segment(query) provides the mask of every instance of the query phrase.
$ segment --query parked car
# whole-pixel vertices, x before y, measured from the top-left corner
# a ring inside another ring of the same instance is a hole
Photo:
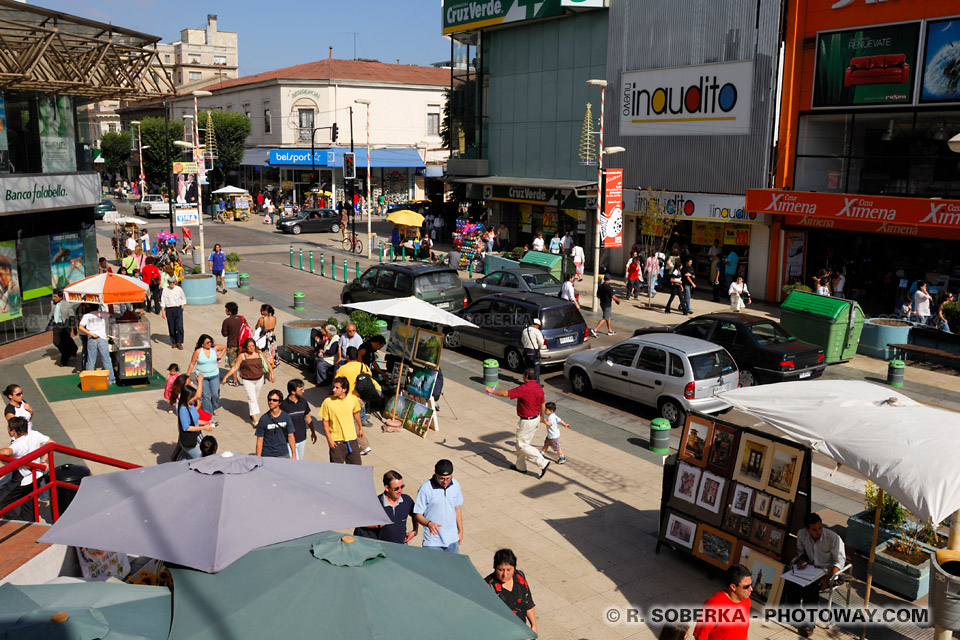
[[[453,311],[462,309],[468,300],[456,269],[446,266],[417,263],[401,263],[399,264],[378,264],[370,267],[362,275],[343,287],[340,298],[342,303],[360,302],[401,297],[415,296],[446,310]]]
[[[160,194],[144,194],[139,201],[134,204],[134,214],[145,218],[169,216],[170,210],[170,205]]]
[[[103,199],[100,203],[95,206],[94,215],[95,219],[100,220],[104,219],[106,212],[116,212],[116,208],[113,202],[107,199]]]
[[[304,232],[329,232],[338,233],[340,229],[340,215],[335,209],[304,209],[294,216],[290,217],[278,217],[276,224],[277,231],[298,235]]]
[[[496,271],[476,280],[469,280],[464,282],[468,297],[472,301],[496,293],[505,293],[530,292],[551,296],[558,296],[563,284],[553,275],[541,270],[513,268]]]
[[[729,403],[713,395],[739,386],[739,372],[734,360],[726,350],[705,340],[666,333],[655,333],[632,338],[600,351],[592,349],[569,357],[564,366],[564,373],[576,394],[588,395],[594,390],[604,391],[625,398],[629,398],[658,409],[661,416],[670,422],[673,427],[683,426],[688,411],[694,410],[705,413],[714,413],[730,408]]]
[[[563,363],[569,357],[588,348],[588,332],[586,323],[574,303],[559,298],[533,293],[514,293],[485,296],[471,303],[456,314],[475,324],[477,328],[456,327],[445,331],[445,344],[448,348],[469,347],[502,358],[508,368],[514,371],[522,371],[526,363],[522,355],[521,337],[522,331],[531,324],[534,317],[539,318],[547,349],[541,352],[541,367]]]
[[[649,327],[636,330],[634,336],[667,331],[681,335],[703,339],[723,347],[732,355],[738,366],[741,386],[747,387],[758,384],[818,378],[827,366],[823,348],[800,340],[791,334],[778,323],[767,318],[741,313],[724,312],[699,316],[674,327]]]

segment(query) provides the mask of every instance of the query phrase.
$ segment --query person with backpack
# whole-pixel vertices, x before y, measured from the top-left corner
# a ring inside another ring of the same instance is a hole
[[[240,346],[247,337],[252,337],[252,333],[243,316],[239,315],[238,305],[232,301],[225,304],[225,310],[227,317],[222,324],[221,333],[226,339],[226,367],[232,368],[240,352]],[[232,386],[240,386],[239,379],[235,373]],[[230,376],[225,376],[225,381]]]
[[[229,371],[225,374],[225,378],[229,378],[231,374],[235,377],[239,375],[242,380],[242,384],[247,395],[249,413],[253,426],[257,426],[261,412],[259,407],[258,398],[265,379],[275,383],[275,376],[272,365],[257,348],[255,340],[251,337],[247,337],[242,343],[242,351]]]
[[[348,362],[336,370],[335,378],[345,378],[349,385],[349,391],[360,400],[365,400],[365,394],[368,400],[374,400],[374,393],[363,389],[372,386],[377,393],[381,393],[381,387],[372,377],[372,373],[369,367],[361,362],[357,347],[349,347],[346,351]],[[366,410],[367,401],[361,402],[360,420],[362,426],[372,426],[371,422],[367,419]],[[366,455],[371,449],[365,439],[361,434],[361,455]]]

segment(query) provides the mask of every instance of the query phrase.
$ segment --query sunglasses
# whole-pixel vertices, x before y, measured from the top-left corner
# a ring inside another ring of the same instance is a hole
[[[405,488],[405,485],[403,484],[397,487],[392,487],[392,490],[396,491],[397,490],[401,490]]]
[[[281,402],[281,400],[280,398],[270,397],[272,398],[268,398],[268,402]]]
[[[16,392],[11,395],[13,396],[22,396],[23,394],[21,390],[20,392]]]

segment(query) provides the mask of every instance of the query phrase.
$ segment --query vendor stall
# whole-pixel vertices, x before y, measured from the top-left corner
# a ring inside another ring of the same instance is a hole
[[[483,225],[479,223],[475,223],[465,220],[457,220],[456,227],[453,237],[454,246],[460,255],[459,266],[464,267],[472,262],[476,256],[479,256],[483,250],[483,243],[481,235],[484,229]]]
[[[150,340],[149,321],[144,317],[138,320],[125,321],[119,319],[115,324],[115,332],[111,332],[111,355],[118,381],[145,379],[152,376],[152,350]]]
[[[114,235],[111,241],[117,261],[121,261],[125,254],[126,244],[128,238],[133,238],[136,242],[139,237],[139,232],[138,227],[139,221],[133,218],[125,217],[114,219],[115,226]]]

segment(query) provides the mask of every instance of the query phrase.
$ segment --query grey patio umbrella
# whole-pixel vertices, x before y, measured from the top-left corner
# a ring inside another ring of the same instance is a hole
[[[371,467],[260,457],[227,452],[216,456],[86,477],[73,502],[40,541],[132,553],[211,572],[219,571],[252,549],[324,531],[390,523],[376,497]]]
[[[0,586],[0,637],[7,639],[82,640],[166,640],[170,632],[172,598],[169,588],[102,582],[78,582],[65,584],[17,586],[7,583]]]
[[[170,636],[179,640],[258,640],[271,637],[293,640],[322,637],[358,640],[389,638],[394,640],[436,638],[521,640],[538,637],[494,594],[466,556],[331,533],[325,533],[254,550],[218,574],[209,574],[173,567],[174,617]]]

